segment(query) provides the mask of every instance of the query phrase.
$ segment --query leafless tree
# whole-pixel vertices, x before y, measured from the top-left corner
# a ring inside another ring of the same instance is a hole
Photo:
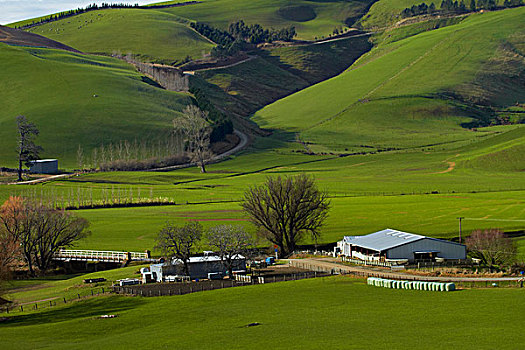
[[[207,233],[208,244],[220,258],[228,271],[229,276],[232,277],[234,264],[235,259],[240,256],[246,256],[250,251],[254,247],[255,243],[250,234],[245,231],[243,227],[230,225],[218,225],[209,229]]]
[[[39,154],[42,150],[42,147],[38,146],[34,143],[34,137],[38,136],[39,131],[33,123],[29,122],[25,116],[20,115],[16,117],[18,136],[18,181],[22,181],[22,165],[30,166],[30,162],[39,158]]]
[[[188,153],[191,155],[192,161],[196,162],[201,167],[201,172],[206,173],[205,164],[212,153],[210,149],[210,140],[211,128],[207,119],[208,113],[199,109],[197,106],[189,105],[183,110],[182,116],[173,120],[175,132],[182,131],[188,149]]]
[[[491,268],[494,266],[504,266],[512,264],[516,260],[517,249],[515,243],[499,229],[487,229],[485,230],[474,230],[470,236],[466,238],[466,244],[470,254],[474,258],[481,259],[482,263]]]
[[[251,220],[258,229],[258,234],[278,246],[280,257],[286,256],[294,251],[298,242],[308,233],[316,241],[319,237],[321,228],[328,214],[330,204],[326,194],[318,190],[315,184],[314,179],[303,174],[292,177],[268,177],[265,184],[252,187],[245,193],[242,205],[243,209],[247,212]]]
[[[18,230],[13,234],[6,229],[6,224],[10,226],[12,225],[2,219],[5,217],[9,217],[12,222],[20,221],[22,213],[20,206],[21,198],[19,197],[10,197],[0,208],[0,282],[7,280],[10,276],[12,268],[16,261],[21,257],[20,253],[19,234]]]
[[[91,233],[87,229],[89,225],[87,220],[73,216],[68,212],[51,209],[42,204],[33,202],[17,197],[10,197],[4,204],[0,213],[0,220],[3,229],[11,239],[19,243],[21,254],[28,267],[30,274],[35,274],[35,266],[42,274],[48,270],[52,262],[53,255],[59,250],[69,246]]]
[[[176,226],[169,222],[168,221],[158,234],[156,247],[162,251],[167,257],[174,257],[182,261],[183,265],[183,272],[185,275],[189,275],[189,260],[192,254],[194,254],[201,239],[203,231],[202,225],[196,221],[192,221],[183,226]]]

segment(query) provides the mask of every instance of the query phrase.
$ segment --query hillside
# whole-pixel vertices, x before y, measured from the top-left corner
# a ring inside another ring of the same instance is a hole
[[[298,45],[283,47],[264,48],[253,52],[253,59],[243,63],[227,68],[197,71],[193,82],[194,86],[205,90],[211,101],[229,113],[233,113],[245,117],[275,100],[294,93],[306,87],[339,74],[348,67],[364,53],[372,47],[366,35],[322,44],[308,45]]]
[[[296,133],[316,152],[345,152],[390,149],[431,148],[456,147],[480,135],[461,126],[487,125],[497,119],[496,109],[505,108],[525,98],[523,86],[523,55],[514,43],[522,42],[525,33],[516,29],[525,12],[523,8],[507,10],[471,16],[460,23],[379,46],[359,59],[352,67],[339,76],[311,87],[268,106],[256,113],[253,119],[262,127]],[[494,60],[502,64],[485,69]],[[498,59],[510,55],[513,59]]]
[[[0,87],[0,93],[4,102],[0,115],[0,163],[4,166],[14,166],[16,162],[16,131],[15,116],[22,114],[37,125],[40,130],[38,141],[44,148],[43,157],[59,158],[61,167],[76,167],[76,154],[79,144],[83,147],[86,156],[91,154],[91,149],[112,142],[152,139],[156,140],[169,132],[174,117],[190,101],[188,95],[166,91],[145,83],[142,76],[135,71],[132,66],[115,59],[98,56],[83,55],[67,51],[39,48],[14,47],[0,42],[0,76],[3,83]]]
[[[204,22],[223,29],[227,29],[228,25],[232,22],[242,19],[249,24],[258,23],[265,27],[279,28],[291,25],[295,26],[299,39],[311,40],[315,38],[327,37],[336,28],[346,27],[345,20],[362,16],[366,11],[369,4],[373,0],[343,0],[325,1],[289,0],[207,0],[195,5],[162,9],[162,11],[174,14],[197,21]]]
[[[116,52],[124,54],[132,53],[142,60],[174,64],[179,63],[189,56],[196,58],[202,58],[203,54],[208,52],[215,45],[188,27],[187,21],[175,15],[155,9],[104,9],[90,12],[33,27],[29,31],[75,47],[82,51],[89,53],[99,53],[110,55]]]
[[[345,20],[349,18],[358,18],[364,14],[371,0],[362,0],[321,2],[301,0],[288,1],[284,0],[257,1],[237,0],[207,0],[198,3],[182,6],[158,8],[106,9],[93,11],[32,27],[29,31],[77,48],[85,52],[111,54],[117,51],[124,54],[131,53],[143,60],[160,62],[168,64],[179,64],[189,56],[194,59],[198,59],[209,53],[214,44],[201,36],[189,27],[189,21],[200,21],[225,30],[230,23],[242,19],[249,24],[259,23],[266,28],[281,28],[292,25],[296,28],[298,39],[312,40],[316,38],[328,37],[337,28],[341,30],[346,27]],[[34,20],[27,20],[11,24],[12,27],[30,24]]]

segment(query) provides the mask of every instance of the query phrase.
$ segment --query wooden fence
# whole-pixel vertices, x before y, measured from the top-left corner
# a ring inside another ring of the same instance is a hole
[[[198,292],[220,289],[245,286],[249,285],[273,283],[287,281],[291,281],[328,276],[331,274],[312,271],[287,275],[271,276],[266,277],[262,276],[257,276],[253,277],[246,275],[241,275],[245,278],[239,278],[239,280],[218,280],[194,282],[155,283],[149,284],[125,286],[113,286],[114,293],[123,294],[136,295],[148,297],[159,296],[164,296],[181,295]]]

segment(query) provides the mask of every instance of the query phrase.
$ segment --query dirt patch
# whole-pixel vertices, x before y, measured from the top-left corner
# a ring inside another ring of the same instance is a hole
[[[77,53],[81,53],[81,52],[73,48],[56,41],[49,39],[39,35],[23,31],[23,30],[16,29],[3,26],[0,26],[0,42],[3,42],[7,44],[14,45],[37,47],[42,47],[55,49],[59,49],[69,51]]]
[[[447,169],[439,172],[436,172],[436,174],[441,174],[450,172],[454,170],[456,165],[456,163],[454,162],[447,162],[449,166]]]

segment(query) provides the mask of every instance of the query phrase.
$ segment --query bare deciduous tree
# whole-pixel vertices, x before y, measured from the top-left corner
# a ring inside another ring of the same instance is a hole
[[[195,253],[196,247],[200,240],[201,240],[203,229],[201,224],[194,221],[180,227],[176,226],[169,222],[168,221],[158,234],[156,247],[162,251],[167,257],[174,257],[181,260],[183,264],[183,272],[185,275],[189,275],[189,260],[192,254]]]
[[[250,234],[245,231],[243,227],[230,225],[218,225],[209,229],[207,233],[208,244],[209,244],[225,266],[228,271],[229,276],[232,277],[234,264],[235,259],[240,256],[246,256],[253,247],[254,247],[255,243]]]
[[[18,181],[22,181],[22,165],[30,166],[30,162],[39,158],[39,154],[42,150],[42,147],[38,146],[34,143],[34,137],[38,136],[39,131],[33,123],[29,122],[25,116],[20,115],[16,117],[18,136]]]
[[[3,280],[7,280],[9,277],[13,266],[20,257],[19,233],[16,230],[13,235],[6,229],[6,224],[10,226],[13,224],[0,219],[0,285]],[[12,222],[20,221],[22,213],[20,205],[21,201],[21,197],[10,197],[0,208],[0,218],[9,217]]]
[[[280,256],[287,256],[295,250],[297,244],[307,232],[316,241],[320,235],[320,230],[328,214],[330,204],[326,194],[318,190],[313,179],[305,174],[293,177],[268,177],[265,184],[252,187],[245,193],[242,206],[249,215],[251,220],[257,227],[260,235],[279,247]]]
[[[22,256],[31,274],[35,274],[35,266],[42,273],[47,271],[51,264],[53,255],[61,249],[69,246],[91,233],[87,229],[90,223],[85,219],[76,217],[67,212],[52,209],[38,203],[27,201],[19,197],[10,197],[4,204],[0,213],[0,220],[3,229],[12,240],[18,242]]]
[[[192,161],[196,162],[201,167],[201,172],[206,173],[205,164],[212,154],[210,147],[210,142],[211,126],[207,120],[208,112],[202,111],[197,106],[189,105],[183,110],[182,116],[173,120],[174,129],[183,133],[185,142],[187,146],[189,155],[191,155]]]
[[[466,244],[470,254],[472,257],[480,259],[486,265],[491,268],[496,265],[499,266],[504,266],[512,264],[516,260],[517,249],[515,243],[500,230],[498,229],[488,229],[484,230],[475,230],[466,240]]]

